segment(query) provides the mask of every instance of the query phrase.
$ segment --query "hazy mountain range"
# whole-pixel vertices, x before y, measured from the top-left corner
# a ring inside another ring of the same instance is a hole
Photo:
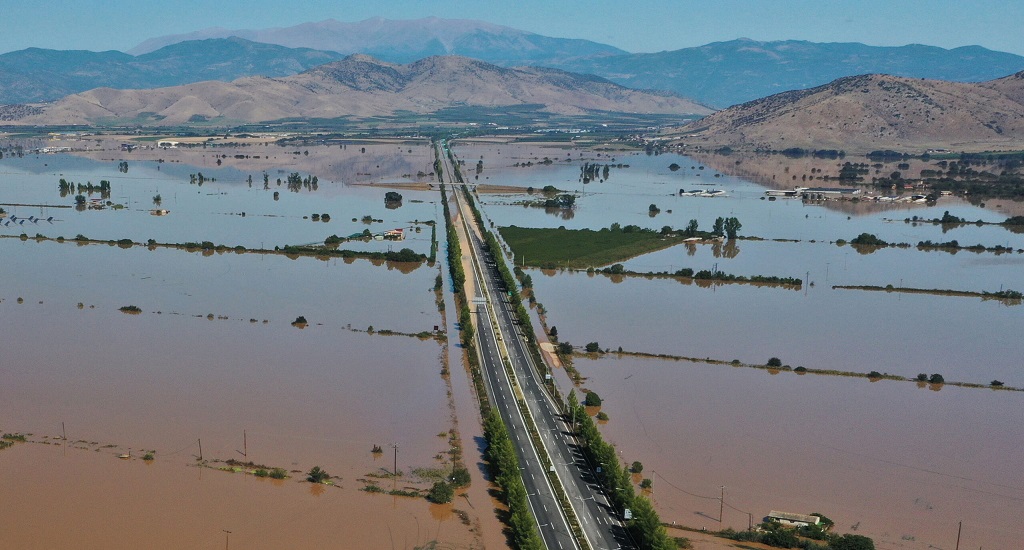
[[[445,19],[434,17],[412,20],[393,20],[377,17],[357,22],[341,22],[331,19],[319,22],[311,22],[284,28],[237,30],[214,28],[183,34],[153,38],[145,41],[127,52],[133,54],[148,53],[171,44],[197,39],[237,37],[259,42],[332,51],[344,55],[361,53],[395,63],[406,63],[436,55],[456,55],[474,58],[505,66],[528,65],[554,65],[574,58],[627,53],[617,48],[586,40],[549,37],[481,21]]]
[[[717,108],[721,108],[785,91],[818,86],[844,76],[878,73],[898,76],[967,82],[978,82],[1002,77],[1024,69],[1024,57],[974,46],[951,49],[920,45],[896,47],[878,47],[855,43],[817,43],[793,40],[768,42],[740,39],[673,51],[606,56],[572,60],[557,66],[567,70],[599,75],[629,87],[669,90]]]
[[[949,50],[930,46],[877,47],[854,43],[817,43],[798,41],[759,42],[743,39],[659,53],[628,53],[616,48],[585,40],[553,38],[483,22],[433,18],[400,21],[376,18],[353,23],[330,20],[283,28],[256,30],[208,29],[192,33],[149,39],[126,53],[29,49],[0,55],[0,104],[47,101],[98,87],[129,89],[165,87],[208,80],[230,81],[247,76],[285,77],[355,53],[364,53],[392,63],[406,63],[434,55],[458,54],[502,66],[545,66],[601,76],[628,87],[671,91],[718,108],[784,91],[819,86],[840,77],[869,73],[957,81],[985,81],[1024,70],[1024,57],[974,46]]]
[[[1024,75],[1023,71],[1000,79],[979,83],[966,83],[876,75],[845,77],[812,89],[789,91],[728,108],[678,129],[685,142],[712,147],[724,146],[781,150],[791,148],[863,151],[890,149],[905,151],[944,148],[958,150],[977,150],[1019,147],[1024,137]]]
[[[272,77],[286,76],[345,57],[337,53],[252,42],[236,38],[213,40],[200,40],[173,44],[156,51],[136,56],[114,51],[102,52],[50,50],[33,48],[0,55],[0,104],[51,101],[72,94],[100,87],[129,89],[152,88],[211,80],[230,81],[241,77],[258,75]]]
[[[210,81],[148,90],[123,90],[100,88],[62,98],[57,102],[32,109],[0,110],[0,117],[20,123],[43,125],[92,124],[132,124],[159,126],[205,123],[230,125],[300,118],[313,119],[359,118],[390,116],[400,113],[427,114],[453,107],[497,108],[531,106],[548,113],[578,115],[599,111],[656,114],[709,114],[711,110],[674,94],[645,92],[625,88],[601,78],[545,68],[506,68],[459,56],[434,56],[406,65],[391,64],[363,55],[353,55],[343,60],[322,65],[296,75],[281,78],[247,77],[231,82]]]

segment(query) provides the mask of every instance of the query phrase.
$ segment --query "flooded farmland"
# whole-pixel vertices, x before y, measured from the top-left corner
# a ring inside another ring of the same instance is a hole
[[[423,255],[431,251],[431,226],[436,219],[436,193],[399,187],[405,199],[396,209],[384,205],[385,188],[328,181],[291,191],[271,180],[264,190],[261,175],[251,188],[236,168],[202,169],[209,179],[201,187],[188,178],[201,167],[131,159],[127,175],[115,163],[61,154],[0,160],[0,201],[13,224],[0,227],[0,256],[6,260],[0,290],[0,324],[6,340],[0,370],[0,432],[27,436],[1,452],[4,516],[18,528],[5,529],[4,543],[20,548],[80,547],[219,548],[226,543],[253,548],[383,548],[423,546],[435,541],[454,548],[480,547],[480,522],[495,522],[490,501],[482,491],[449,505],[432,505],[424,499],[367,492],[426,494],[432,473],[450,470],[455,414],[450,404],[445,341],[433,338],[436,326],[446,330],[432,290],[440,266],[354,258],[322,258],[233,250],[193,250],[73,241],[77,233],[96,239],[167,242],[206,241],[255,248],[322,242],[328,236],[405,227],[403,241],[355,240],[341,243],[345,249],[380,251],[408,247]],[[56,208],[74,205],[74,194],[59,195],[60,177],[77,183],[110,181],[112,190],[103,209]],[[382,171],[373,181],[402,186],[407,165],[431,154],[422,143],[392,178]],[[331,474],[331,486],[303,483],[313,465]],[[282,468],[285,480],[253,476],[253,468]],[[332,213],[330,222],[309,220],[312,213]]]
[[[0,382],[0,431],[32,435],[0,453],[1,514],[22,526],[6,538],[23,548],[133,546],[156,548],[219,548],[227,536],[242,548],[409,548],[435,541],[457,548],[504,545],[478,471],[476,441],[465,438],[475,486],[452,506],[365,492],[365,486],[422,491],[430,484],[412,471],[447,468],[456,407],[467,435],[479,430],[466,379],[444,377],[446,342],[432,337],[435,326],[448,330],[431,290],[443,264],[272,254],[274,246],[322,244],[325,238],[404,228],[402,242],[356,239],[339,245],[350,250],[429,252],[441,198],[429,187],[432,158],[426,142],[287,147],[269,155],[257,146],[224,153],[156,150],[6,158],[0,161],[0,204],[24,223],[0,226],[0,329],[5,335]],[[573,345],[757,364],[776,356],[789,367],[904,376],[940,373],[949,381],[1024,387],[1020,334],[1024,305],[982,298],[836,289],[832,285],[869,285],[976,291],[1024,290],[1024,236],[997,225],[944,226],[903,221],[953,215],[999,223],[1010,204],[975,205],[951,196],[931,205],[845,205],[763,200],[765,188],[743,175],[720,172],[684,156],[485,142],[454,147],[474,182],[536,190],[548,185],[579,193],[574,210],[552,212],[522,205],[527,193],[480,193],[483,215],[496,226],[600,228],[614,224],[681,228],[694,218],[707,230],[717,216],[736,216],[743,224],[740,236],[776,239],[681,245],[626,260],[625,269],[641,272],[711,269],[730,274],[796,277],[801,288],[709,283],[527,268],[549,325]],[[773,509],[829,515],[840,531],[871,535],[880,548],[951,548],[957,521],[964,521],[965,547],[1010,548],[1024,533],[1014,527],[1024,491],[1015,480],[1021,467],[1020,392],[796,373],[611,354],[575,360],[585,388],[601,394],[609,420],[601,429],[628,461],[641,460],[654,483],[653,499],[664,521],[717,530],[719,486],[726,486],[724,525],[741,530]],[[833,243],[865,232],[892,242],[947,241],[1014,248],[1007,253],[886,248],[866,251]],[[60,196],[58,180],[112,184],[106,209],[75,209],[75,192]],[[283,482],[197,465],[200,438],[206,461],[244,460],[289,471]],[[149,238],[159,243],[211,241],[229,248],[206,251],[144,246]],[[578,176],[582,162],[611,164],[608,177],[584,185]],[[324,487],[299,482],[318,464],[338,479]],[[679,189],[724,189],[721,198],[678,196]],[[292,173],[319,178],[317,186],[286,183]],[[72,241],[79,234],[95,240],[131,239],[127,245]],[[386,477],[397,442],[400,479]],[[384,204],[385,191],[401,192],[402,206]],[[118,523],[118,530],[89,526]]]
[[[584,388],[599,393],[610,420],[601,427],[627,462],[640,459],[654,484],[653,499],[663,520],[697,528],[745,528],[774,510],[821,512],[836,520],[838,531],[871,535],[879,548],[953,548],[959,520],[964,522],[964,547],[1011,548],[1024,536],[1013,520],[1024,495],[1014,472],[1024,466],[1020,445],[1020,393],[986,389],[991,381],[1024,387],[1020,333],[1024,312],[1019,302],[954,296],[833,289],[833,285],[866,285],[993,292],[1024,287],[1023,236],[999,225],[937,225],[903,220],[941,218],[945,212],[967,219],[1000,222],[1017,208],[1010,200],[990,201],[986,208],[949,196],[933,204],[805,203],[798,200],[763,200],[765,188],[739,175],[723,174],[687,157],[612,151],[597,153],[493,142],[464,147],[468,166],[481,157],[489,183],[540,188],[547,184],[578,194],[573,211],[522,206],[522,196],[481,194],[485,213],[496,226],[602,228],[614,222],[659,230],[666,225],[679,229],[694,218],[707,230],[716,216],[735,216],[744,224],[739,235],[787,241],[741,240],[719,244],[679,245],[623,261],[625,270],[639,273],[711,270],[735,275],[795,277],[802,287],[717,283],[527,268],[549,327],[557,327],[559,338],[580,347],[591,341],[612,352],[596,358],[576,357]],[[889,373],[904,380],[817,375],[729,366],[730,361],[761,365],[774,356],[789,368]],[[868,232],[890,242],[907,242],[910,248],[859,249],[834,243]],[[917,250],[918,241],[955,241],[965,245],[1005,246],[1010,252]],[[582,184],[579,167],[586,162],[611,164],[608,179]],[[625,351],[712,359],[723,365],[616,355],[620,345]],[[962,388],[908,381],[921,372],[982,386]],[[678,191],[713,187],[727,193],[713,198],[678,196]],[[725,485],[724,523],[719,524],[719,490]]]
[[[1024,461],[1019,393],[950,388],[936,392],[891,383],[761,371],[654,359],[618,358],[613,355],[597,360],[577,359],[576,366],[588,379],[586,386],[601,394],[610,421],[601,427],[607,439],[618,446],[627,461],[640,460],[644,465],[643,476],[653,479],[652,497],[664,521],[716,530],[725,525],[741,531],[773,510],[820,512],[835,520],[837,531],[869,535],[879,548],[954,548],[958,521],[963,521],[963,548],[1014,548],[1024,535],[1016,519],[1024,494],[1018,473]],[[719,524],[719,497],[725,485],[724,520]]]

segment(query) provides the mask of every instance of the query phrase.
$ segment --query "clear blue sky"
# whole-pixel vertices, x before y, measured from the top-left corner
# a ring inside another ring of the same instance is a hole
[[[948,47],[975,45],[1024,55],[1024,0],[655,0],[637,1],[593,0],[387,0],[383,1],[349,0],[38,0],[27,1],[5,0],[0,6],[0,53],[34,46],[54,49],[127,50],[148,38],[217,26],[233,29],[278,27],[332,18],[344,21],[356,21],[376,16],[397,19],[411,19],[429,16],[482,20],[551,36],[590,39],[634,52],[671,50],[742,37],[761,40],[796,39],[825,42],[861,42],[872,45],[900,45],[916,43]]]

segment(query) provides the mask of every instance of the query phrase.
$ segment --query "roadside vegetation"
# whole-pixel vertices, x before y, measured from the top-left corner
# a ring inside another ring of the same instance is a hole
[[[567,415],[577,427],[577,432],[584,443],[584,453],[591,466],[601,465],[601,472],[597,474],[598,481],[604,488],[616,513],[622,515],[627,508],[632,512],[632,519],[625,522],[630,534],[640,548],[662,550],[676,549],[675,541],[669,537],[658,515],[650,501],[646,497],[636,495],[631,478],[631,465],[620,464],[616,448],[605,442],[595,423],[578,401],[574,391],[568,395]]]

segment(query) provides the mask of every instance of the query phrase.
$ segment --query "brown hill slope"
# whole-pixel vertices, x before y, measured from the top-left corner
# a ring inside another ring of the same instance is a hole
[[[866,75],[841,78],[821,87],[782,93],[732,107],[678,129],[686,143],[739,148],[784,149],[794,147],[810,149],[840,149],[850,151],[889,149],[908,151],[931,148],[975,150],[1024,146],[1024,72],[1000,79],[976,84],[896,77],[885,75]]]
[[[430,113],[452,106],[498,107],[524,105],[542,105],[545,112],[570,115],[596,111],[672,114],[708,114],[710,109],[672,94],[631,90],[597,77],[541,68],[505,68],[458,56],[431,57],[406,65],[389,64],[364,55],[356,55],[285,78],[251,77],[230,82],[206,82],[149,90],[119,90],[101,88],[67,97],[43,108],[43,112],[17,121],[28,124],[88,124],[130,121],[147,125],[178,125],[199,120],[230,124],[271,121],[286,118],[321,118],[387,116],[397,112]]]

